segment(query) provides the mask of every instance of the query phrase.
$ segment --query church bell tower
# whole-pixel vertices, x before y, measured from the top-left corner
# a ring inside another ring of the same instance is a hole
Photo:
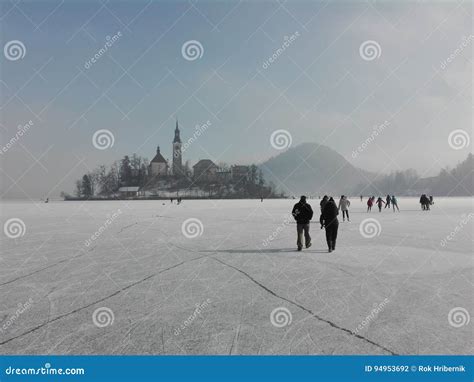
[[[180,131],[178,126],[178,122],[176,119],[176,125],[174,138],[173,143],[173,156],[172,169],[173,175],[178,176],[179,176],[183,175],[182,166],[182,158],[181,145],[182,145],[180,137]]]

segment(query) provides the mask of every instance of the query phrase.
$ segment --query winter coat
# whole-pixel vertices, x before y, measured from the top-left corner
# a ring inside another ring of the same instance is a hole
[[[339,209],[343,211],[347,211],[349,206],[350,206],[350,201],[346,198],[341,198],[339,202]]]
[[[337,220],[338,211],[338,207],[337,207],[335,202],[331,201],[328,201],[325,205],[321,215],[320,218],[320,222],[322,226],[327,226],[333,224],[338,224],[338,218]]]
[[[323,210],[325,205],[328,201],[330,199],[326,198],[323,198],[320,203],[320,209],[322,213]]]
[[[369,198],[367,202],[368,207],[369,206],[372,206],[374,201],[372,198]]]
[[[308,224],[312,218],[313,216],[313,211],[310,205],[306,203],[299,202],[294,205],[292,212],[292,214],[298,224]]]
[[[391,200],[392,204],[393,204],[397,205],[397,198],[396,200],[395,196],[392,196]]]

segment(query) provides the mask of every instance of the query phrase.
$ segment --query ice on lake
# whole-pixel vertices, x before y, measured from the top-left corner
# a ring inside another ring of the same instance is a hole
[[[471,316],[474,312],[473,295],[473,198],[436,198],[431,211],[421,211],[417,198],[399,198],[400,214],[389,210],[366,212],[366,199],[351,198],[351,222],[341,222],[336,252],[327,253],[324,235],[318,224],[319,199],[310,199],[317,220],[311,225],[313,247],[296,252],[296,226],[288,217],[295,200],[188,200],[179,205],[165,201],[53,202],[47,204],[27,202],[1,202],[3,231],[1,238],[0,277],[0,353],[8,354],[471,354],[474,348]]]

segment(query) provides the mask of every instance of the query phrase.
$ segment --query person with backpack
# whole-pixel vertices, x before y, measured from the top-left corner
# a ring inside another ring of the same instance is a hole
[[[297,224],[297,247],[298,251],[301,251],[303,246],[303,232],[304,234],[305,244],[307,248],[311,247],[311,237],[309,233],[310,225],[310,221],[313,216],[313,211],[310,205],[306,201],[306,196],[301,196],[300,201],[293,206],[292,214]]]
[[[337,217],[339,211],[333,198],[331,197],[325,205],[320,217],[321,230],[323,227],[325,228],[327,245],[328,245],[328,252],[330,253],[335,250],[339,224]]]
[[[347,220],[350,221],[349,216],[348,209],[350,205],[350,201],[348,200],[346,196],[342,195],[340,199],[338,209],[341,210],[342,210],[343,218],[343,222],[345,221],[345,217],[347,217]]]

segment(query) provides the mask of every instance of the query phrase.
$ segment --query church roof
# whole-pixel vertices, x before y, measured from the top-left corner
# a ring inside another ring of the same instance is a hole
[[[151,163],[167,163],[167,162],[163,156],[161,155],[159,147],[157,148],[157,152],[155,156],[152,160]]]
[[[194,165],[193,168],[196,167],[204,167],[204,166],[208,168],[215,167],[219,167],[210,160],[208,159],[204,159],[202,160],[201,160]]]

